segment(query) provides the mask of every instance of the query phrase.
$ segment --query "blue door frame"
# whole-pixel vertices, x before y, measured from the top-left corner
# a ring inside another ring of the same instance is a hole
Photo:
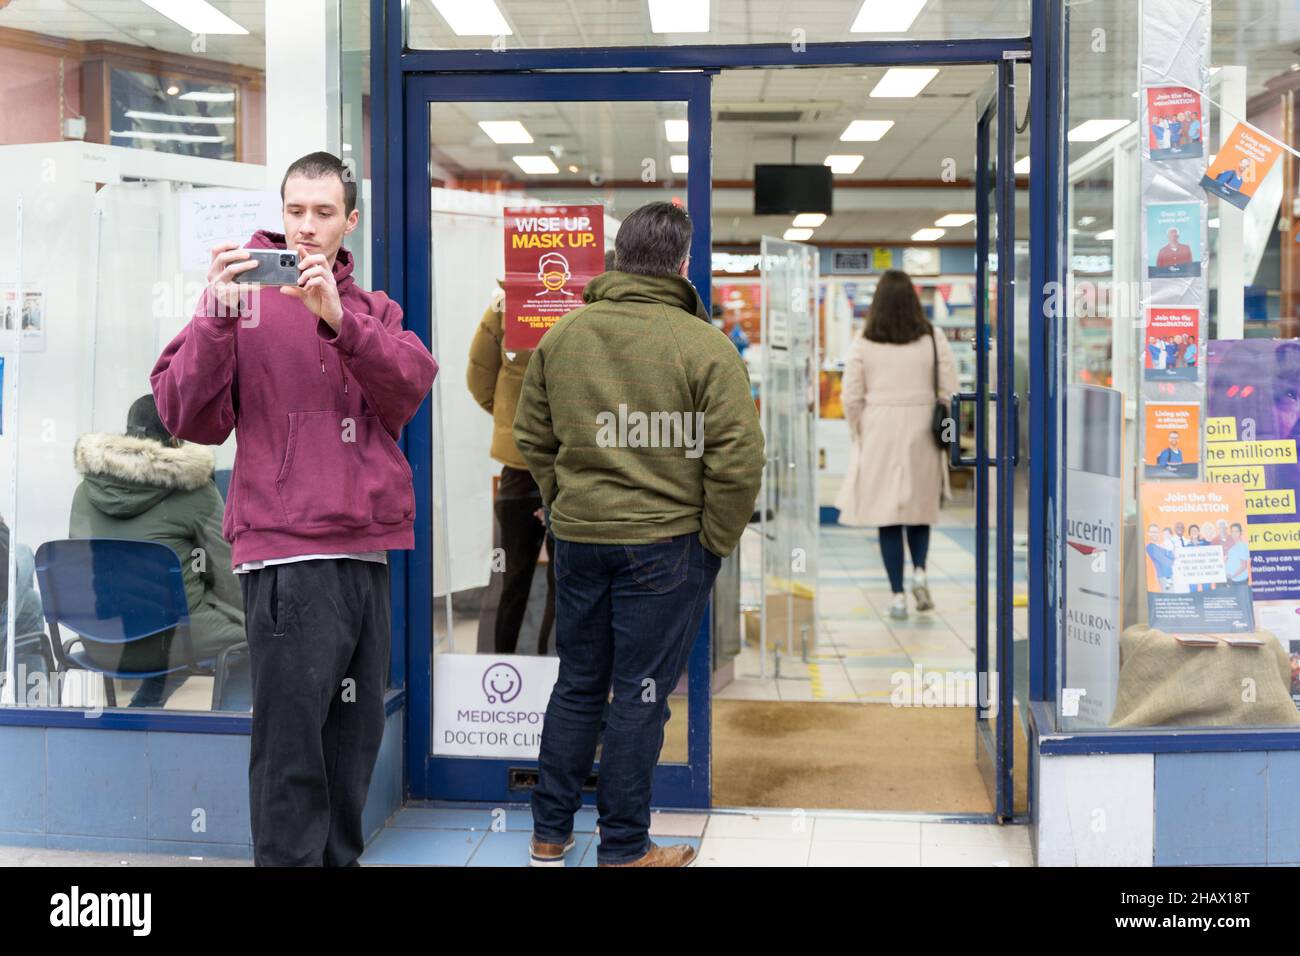
[[[406,51],[400,0],[371,0],[373,241],[375,283],[408,305],[408,326],[433,346],[428,310],[429,261],[411,256],[410,243],[427,242],[427,203],[410,203],[406,109],[439,100],[489,98],[469,95],[486,82],[506,78],[529,85],[527,99],[537,99],[540,85],[559,77],[536,71],[589,70],[626,71],[777,67],[985,63],[991,65],[1034,56],[1030,98],[1032,176],[1029,189],[1032,244],[1030,264],[1031,309],[1049,297],[1049,282],[1061,280],[1057,251],[1063,193],[1061,178],[1064,138],[1065,33],[1061,0],[1031,0],[1033,13],[1031,37],[936,41],[876,41],[812,44],[797,52],[788,44],[714,45],[488,51]],[[438,790],[466,800],[506,800],[513,796],[494,791],[490,778],[501,774],[502,761],[463,761],[446,780],[428,753],[430,695],[429,642],[432,621],[431,514],[431,402],[425,403],[404,434],[402,445],[411,462],[417,489],[416,544],[409,556],[394,555],[394,684],[403,687],[406,706],[406,785],[409,796],[423,797]],[[1057,391],[1055,354],[1060,342],[1053,315],[1043,308],[1044,322],[1030,322],[1030,363],[1030,697],[1037,702],[1054,697],[1056,615],[1048,595],[1056,593],[1055,518],[1060,506],[1055,471]],[[690,763],[664,791],[657,785],[656,802],[666,806],[709,806],[708,693],[697,715],[692,686],[688,751]],[[623,97],[605,92],[604,83],[631,83],[642,89],[653,79],[701,80],[697,75],[605,72],[583,74],[584,99],[688,99],[692,132],[710,129],[710,104],[670,93]],[[711,284],[708,248],[692,245],[692,281],[707,300]],[[707,205],[711,183],[696,175],[688,181],[688,198],[695,218]],[[708,680],[709,646],[698,639],[690,660],[692,680]],[[710,169],[708,137],[692,137],[689,150],[691,169]],[[412,213],[426,222],[422,240]]]
[[[975,455],[965,458],[957,442],[950,447],[951,464],[973,467],[975,527],[975,673],[979,677],[975,727],[977,757],[999,821],[1013,818],[1014,698],[1013,621],[1013,569],[1015,469],[1019,462],[1019,400],[1014,390],[1015,175],[1014,60],[999,63],[992,89],[977,105],[975,200],[976,215],[975,392],[952,395],[953,410],[959,415],[964,401],[974,402]],[[996,473],[995,623],[989,628],[989,488]],[[988,354],[991,339],[997,342],[997,384],[992,393],[989,388]],[[989,455],[987,426],[990,402],[996,417],[996,447]],[[989,291],[996,291],[996,311],[991,328],[988,305]],[[990,252],[997,252],[997,270],[990,268]],[[992,234],[991,223],[997,222],[996,238]]]
[[[997,647],[996,682],[997,711],[992,727],[976,724],[982,730],[991,730],[991,739],[986,739],[987,751],[997,755],[992,768],[995,779],[995,812],[1000,820],[1011,820],[1014,811],[1012,778],[1014,761],[1013,730],[1017,716],[1014,704],[1014,661],[1013,640],[1015,475],[1019,459],[1019,397],[1015,392],[1015,287],[1016,183],[1014,171],[1016,122],[1014,61],[1005,60],[998,65],[997,156],[995,165],[998,212],[997,330],[996,441],[997,497],[997,624],[994,638]]]
[[[976,345],[976,446],[974,460],[976,535],[976,675],[991,675],[987,689],[981,689],[976,718],[976,744],[981,766],[1000,821],[1013,818],[1014,708],[1013,611],[1015,469],[1019,460],[1019,400],[1014,390],[1015,228],[1015,85],[1014,60],[998,64],[994,94],[978,112],[976,195],[977,234]],[[989,488],[996,473],[995,624],[990,634],[988,607]],[[991,331],[996,342],[997,380],[994,392],[989,393],[988,352]],[[996,421],[996,445],[991,458],[987,444],[987,419],[991,399]],[[996,292],[996,307],[991,330],[987,306],[990,282]],[[989,251],[996,251],[997,269],[992,273],[988,266]],[[978,714],[992,704],[995,715],[985,720]],[[996,218],[997,237],[990,236],[990,223]]]
[[[687,103],[689,169],[710,170],[710,73],[671,74],[416,75],[407,79],[405,95],[405,194],[414,199],[405,206],[406,310],[409,319],[419,318],[426,324],[432,315],[430,173],[430,104],[458,102],[561,101],[670,101]],[[434,600],[430,594],[407,607],[409,670],[407,748],[412,794],[429,799],[504,802],[526,799],[528,791],[509,789],[509,770],[535,767],[535,761],[462,757],[436,757],[431,754],[431,651],[429,635],[433,633]],[[666,807],[704,807],[710,804],[711,658],[711,613],[707,614],[694,643],[688,663],[688,763],[659,765],[653,782],[656,803]],[[687,201],[694,225],[689,276],[709,309],[711,282],[711,177],[697,174],[687,179]],[[417,532],[417,547],[407,558],[408,586],[433,580],[432,548],[422,546]],[[407,453],[428,461],[430,432],[417,421]],[[416,500],[432,501],[432,476],[428,467],[416,475]],[[440,376],[435,388],[456,387]],[[430,345],[437,355],[436,334]]]

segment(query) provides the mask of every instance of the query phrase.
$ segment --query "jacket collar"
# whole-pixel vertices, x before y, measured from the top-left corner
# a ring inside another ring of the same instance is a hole
[[[587,284],[583,292],[583,301],[589,304],[597,301],[655,303],[671,306],[693,314],[705,321],[711,320],[697,291],[690,281],[679,275],[642,275],[611,270],[598,275]]]

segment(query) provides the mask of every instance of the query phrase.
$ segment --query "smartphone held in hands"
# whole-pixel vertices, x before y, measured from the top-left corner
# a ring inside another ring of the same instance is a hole
[[[297,284],[300,276],[298,252],[292,250],[270,249],[248,249],[251,260],[257,262],[256,267],[240,273],[236,281],[241,284],[281,286]]]

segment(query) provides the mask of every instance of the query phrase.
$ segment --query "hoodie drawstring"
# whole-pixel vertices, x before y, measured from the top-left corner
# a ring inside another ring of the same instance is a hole
[[[318,337],[317,341],[318,347],[318,357],[320,361],[322,375],[326,374],[326,367],[323,354],[323,347]],[[348,380],[344,366],[340,361],[340,366],[344,387],[345,394],[349,392],[348,384]]]

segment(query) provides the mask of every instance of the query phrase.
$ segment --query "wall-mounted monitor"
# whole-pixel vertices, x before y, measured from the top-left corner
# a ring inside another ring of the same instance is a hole
[[[756,164],[754,168],[754,215],[793,215],[801,213],[817,213],[832,214],[833,179],[831,167],[819,164]]]

